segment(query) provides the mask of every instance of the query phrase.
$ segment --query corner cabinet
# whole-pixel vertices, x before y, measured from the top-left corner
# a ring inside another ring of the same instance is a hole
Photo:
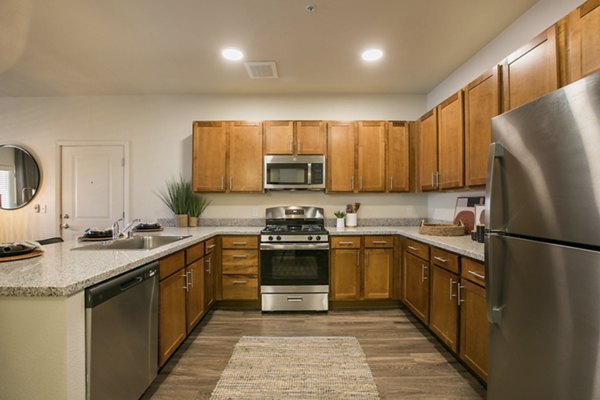
[[[192,184],[194,192],[263,192],[262,175],[263,162],[262,157],[262,123],[236,121],[226,122],[195,122],[193,126],[193,141]]]

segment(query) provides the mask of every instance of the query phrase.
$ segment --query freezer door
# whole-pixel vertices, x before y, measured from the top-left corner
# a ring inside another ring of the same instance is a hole
[[[488,395],[488,400],[525,399],[600,399],[600,252],[585,250],[492,234],[487,236],[488,258],[486,268],[489,319],[495,322],[490,323]]]
[[[493,133],[488,168],[486,211],[488,229],[532,237],[600,246],[600,204],[600,72],[493,119],[492,124]]]

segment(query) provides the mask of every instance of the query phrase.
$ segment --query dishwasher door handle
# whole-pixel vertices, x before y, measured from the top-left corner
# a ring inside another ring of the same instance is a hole
[[[143,281],[143,276],[138,276],[120,285],[120,289],[121,291],[125,291],[139,284]]]

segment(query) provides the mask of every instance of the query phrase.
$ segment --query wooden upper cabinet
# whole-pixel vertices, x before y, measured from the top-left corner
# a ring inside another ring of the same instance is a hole
[[[326,124],[322,121],[267,121],[263,122],[264,136],[265,154],[278,155],[290,155],[294,154],[303,155],[318,155],[325,154],[325,130]]]
[[[503,66],[504,102],[504,112],[513,109],[540,97],[559,88],[558,57],[556,35],[556,26],[552,26],[529,43],[513,53],[506,59]]]
[[[464,123],[463,92],[461,90],[443,102],[438,107],[439,138],[438,161],[439,172],[438,179],[439,190],[461,188],[464,186]]]
[[[326,124],[322,121],[296,121],[296,152],[300,155],[320,155],[326,153],[326,136],[325,132]]]
[[[386,130],[387,126],[386,122],[378,121],[360,121],[358,124],[358,191],[363,192],[384,192],[386,187],[386,179],[385,175],[386,171]]]
[[[491,142],[491,118],[500,114],[500,67],[496,66],[469,84],[464,90],[465,104],[465,142],[466,186],[478,186],[486,184],[488,148]]]
[[[224,192],[226,189],[225,181],[227,173],[226,168],[226,154],[228,139],[228,122],[195,122],[193,125],[193,149],[192,184],[194,192]]]
[[[567,16],[564,20],[567,24],[566,31],[566,83],[571,83],[581,78],[600,70],[600,0],[588,0],[582,5]]]
[[[355,154],[356,142],[356,122],[329,122],[327,129],[328,156],[327,183],[328,192],[353,192],[355,189],[355,162],[356,158]]]
[[[437,107],[420,118],[419,122],[418,153],[419,189],[422,191],[438,190],[437,178],[438,164],[438,122]]]
[[[263,124],[264,130],[265,154],[284,155],[289,155],[294,153],[294,121],[265,121]]]
[[[230,172],[228,185],[230,192],[263,192],[262,175],[263,164],[262,153],[262,131],[260,123],[248,122],[231,122],[229,157],[229,170]]]
[[[409,124],[406,122],[390,122],[388,125],[388,132],[387,171],[388,180],[387,185],[387,191],[392,192],[406,192],[410,190],[410,145]]]

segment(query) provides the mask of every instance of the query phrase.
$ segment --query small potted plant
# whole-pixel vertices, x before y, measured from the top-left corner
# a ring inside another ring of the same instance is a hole
[[[179,180],[171,180],[166,183],[166,191],[164,188],[157,193],[158,196],[163,202],[175,215],[176,227],[188,227],[188,211],[193,194],[190,181],[185,181],[180,175]]]
[[[196,194],[192,194],[190,201],[188,212],[189,220],[189,227],[197,227],[200,215],[203,213],[206,208],[211,202],[201,195]]]
[[[336,228],[339,229],[344,229],[344,218],[346,215],[347,214],[343,211],[337,211],[333,213],[336,217]]]

